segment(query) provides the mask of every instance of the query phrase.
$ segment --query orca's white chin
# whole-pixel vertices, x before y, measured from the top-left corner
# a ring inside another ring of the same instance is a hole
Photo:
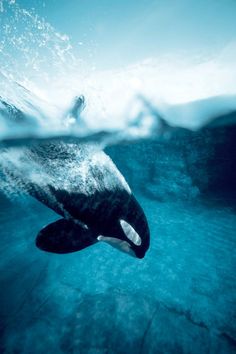
[[[133,257],[137,258],[136,254],[135,253],[132,249],[130,245],[127,241],[121,240],[117,238],[110,237],[106,237],[101,235],[97,237],[98,242],[99,241],[102,241],[108,243],[108,244],[122,252],[123,252]]]

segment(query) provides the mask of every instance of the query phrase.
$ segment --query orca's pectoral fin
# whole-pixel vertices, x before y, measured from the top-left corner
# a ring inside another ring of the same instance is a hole
[[[96,236],[90,229],[86,229],[71,220],[61,219],[48,225],[41,230],[37,236],[36,241],[36,246],[40,249],[49,252],[62,254],[72,252],[79,251],[97,242]]]

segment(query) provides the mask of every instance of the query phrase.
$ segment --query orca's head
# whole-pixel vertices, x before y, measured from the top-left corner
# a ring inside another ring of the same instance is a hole
[[[97,237],[98,241],[103,241],[120,250],[121,251],[138,258],[143,258],[149,247],[150,241],[150,234],[148,224],[144,213],[141,207],[132,194],[129,200],[123,207],[121,211],[116,211],[116,215],[113,215],[113,224],[110,228],[110,230]]]

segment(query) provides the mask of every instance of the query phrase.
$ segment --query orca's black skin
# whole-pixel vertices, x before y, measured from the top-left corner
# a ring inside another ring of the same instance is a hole
[[[83,227],[72,220],[61,219],[48,225],[40,231],[36,239],[36,246],[40,249],[49,252],[61,254],[69,253],[81,250],[97,242],[97,241],[94,237],[94,233],[90,230]]]
[[[49,225],[40,232],[36,240],[36,245],[40,248],[49,252],[62,253],[77,251],[97,242],[97,237],[100,235],[107,237],[112,237],[129,242],[137,258],[143,258],[149,246],[149,230],[147,221],[144,213],[134,196],[126,191],[117,190],[101,192],[97,192],[90,196],[79,193],[72,193],[62,190],[57,190],[50,185],[51,198],[46,198],[38,194],[33,196],[54,210],[62,216],[66,218],[70,215],[71,219],[67,220],[63,219]],[[139,247],[128,240],[119,222],[121,219],[126,221],[133,227],[143,241]],[[75,222],[81,222],[88,226],[88,230]],[[63,210],[58,210],[58,205],[63,205]],[[59,203],[55,206],[55,200]]]
[[[45,251],[57,253],[65,253],[78,251],[101,240],[109,243],[125,252],[130,253],[126,246],[130,247],[133,254],[138,258],[143,258],[149,247],[150,237],[148,225],[144,212],[127,185],[110,160],[102,151],[101,158],[107,161],[102,169],[102,162],[98,160],[90,166],[89,173],[85,176],[88,180],[88,185],[92,188],[91,192],[83,193],[84,189],[77,185],[76,179],[70,182],[70,173],[76,173],[70,170],[70,163],[74,165],[78,164],[79,169],[79,163],[77,156],[82,156],[83,153],[77,149],[84,149],[75,144],[69,146],[65,143],[51,143],[49,144],[40,144],[30,149],[29,152],[30,159],[37,162],[40,171],[50,177],[42,183],[40,181],[33,183],[30,179],[24,180],[24,188],[29,194],[60,215],[63,219],[52,223],[41,230],[38,235],[36,241],[37,247]],[[123,221],[136,232],[139,238],[138,244],[131,240],[126,233],[121,225],[121,221]],[[57,182],[57,177],[63,175],[64,168],[68,179],[68,189],[63,188],[63,183]],[[126,241],[125,249],[116,244],[117,241]],[[82,161],[89,164],[89,157]],[[109,175],[114,176],[110,183]],[[15,178],[21,179],[21,184],[23,178],[19,176]],[[53,184],[49,182],[52,175]],[[107,182],[104,184],[104,177]],[[100,236],[104,237],[102,239],[98,238]]]

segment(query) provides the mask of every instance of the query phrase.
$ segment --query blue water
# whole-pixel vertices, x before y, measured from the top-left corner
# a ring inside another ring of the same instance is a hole
[[[236,353],[236,109],[235,89],[227,88],[233,79],[234,72],[219,60],[184,68],[177,62],[175,70],[168,59],[155,61],[149,60],[141,64],[113,71],[95,72],[85,63],[75,56],[68,37],[59,33],[34,11],[27,11],[14,1],[0,1],[1,28],[0,33],[0,309],[0,353],[12,354],[70,353],[77,354],[131,354],[202,353]],[[38,187],[53,183],[58,189],[68,180],[68,188],[80,192],[103,188],[105,183],[126,185],[116,168],[121,172],[144,211],[150,228],[150,247],[143,259],[133,258],[102,242],[74,253],[60,255],[45,252],[36,247],[35,239],[41,229],[59,218],[58,214],[30,195],[31,181]],[[59,163],[48,146],[59,147]],[[111,158],[115,165],[109,163],[107,169],[102,150]],[[88,179],[88,171],[95,166],[95,179]],[[89,151],[88,155],[74,155],[73,146],[76,151]],[[210,81],[204,70],[209,69],[212,76]],[[60,156],[61,142],[65,148]],[[102,182],[98,177],[105,174]]]
[[[236,265],[235,242],[236,219],[235,188],[235,127],[193,133],[189,132],[179,133],[167,141],[157,142],[152,140],[134,144],[129,143],[108,148],[107,152],[125,176],[143,208],[148,219],[151,233],[151,247],[143,260],[134,259],[102,243],[74,254],[62,255],[47,254],[37,249],[34,243],[35,235],[46,224],[58,218],[56,214],[32,198],[28,197],[16,197],[13,202],[1,197],[1,221],[0,225],[2,254],[1,261],[1,349],[7,353],[39,353],[43,352],[76,353],[234,353],[236,348],[235,306],[236,302],[235,269]]]

